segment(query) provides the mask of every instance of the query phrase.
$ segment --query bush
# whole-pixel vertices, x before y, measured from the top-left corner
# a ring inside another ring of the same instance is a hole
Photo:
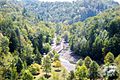
[[[61,67],[61,62],[57,60],[57,62],[56,60],[53,64],[54,67]]]
[[[36,64],[31,64],[33,65],[29,66],[29,71],[34,75],[40,74],[39,73],[40,69],[40,65],[35,63]]]

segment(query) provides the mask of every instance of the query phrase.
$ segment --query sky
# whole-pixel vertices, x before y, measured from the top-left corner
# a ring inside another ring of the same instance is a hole
[[[38,0],[41,1],[49,1],[50,2],[61,1],[61,2],[66,1],[72,2],[74,0]],[[120,0],[113,0],[119,2],[120,4]]]

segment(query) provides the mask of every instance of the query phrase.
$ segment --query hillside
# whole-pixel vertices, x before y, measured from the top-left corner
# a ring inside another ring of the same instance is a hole
[[[60,22],[72,24],[72,23],[80,21],[84,21],[85,19],[89,17],[94,16],[103,11],[106,9],[111,8],[118,5],[118,3],[113,1],[114,0],[79,0],[71,2],[40,2],[36,0],[37,1],[27,0],[22,0],[25,2],[24,9],[26,10],[25,14],[27,15],[25,16],[29,16],[29,12],[33,13],[38,20],[48,21],[55,22]]]
[[[119,51],[120,45],[120,7],[117,2],[115,2],[112,0],[79,0],[72,2],[41,2],[37,0],[0,0],[0,80],[120,80],[120,49]]]
[[[74,53],[82,55],[80,56],[85,56],[85,57],[89,55],[92,58],[99,61],[103,60],[104,55],[106,55],[106,53],[110,51],[114,53],[115,56],[116,54],[116,56],[120,53],[119,50],[120,45],[119,44],[119,22],[120,16],[119,11],[120,13],[120,7],[115,7],[117,8],[114,8],[107,10],[106,11],[102,13],[97,15],[97,16],[89,18],[83,22],[74,23],[70,29],[71,30],[69,30],[71,34],[70,41],[69,40],[71,47],[71,48],[74,52]],[[99,55],[99,59],[98,57]]]

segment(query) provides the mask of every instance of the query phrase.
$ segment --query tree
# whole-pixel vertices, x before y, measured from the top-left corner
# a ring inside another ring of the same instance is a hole
[[[16,68],[17,67],[12,67],[11,70],[11,80],[17,80],[18,76],[18,74]]]
[[[61,67],[61,62],[57,60],[56,62],[55,60],[55,67]]]
[[[95,79],[99,78],[100,74],[99,76],[99,64],[98,66],[97,62],[93,61],[90,65],[89,72],[89,78],[92,80],[97,80]]]
[[[118,65],[120,65],[120,55],[118,55],[115,59],[115,61],[114,62]]]
[[[54,61],[60,60],[59,59],[59,54],[57,52],[54,56]]]
[[[118,71],[119,75],[119,80],[120,78],[120,55],[118,55],[115,60],[116,61],[114,61],[117,66]]]
[[[67,70],[63,69],[62,74],[63,80],[66,80],[66,74],[67,76],[66,72],[66,71]]]
[[[7,0],[0,0],[0,6],[4,6],[7,2]]]
[[[18,57],[18,60],[16,64],[18,74],[19,73],[20,73],[24,66],[23,67],[23,62],[20,57],[19,59]]]
[[[47,76],[50,71],[51,73],[51,60],[49,56],[45,55],[42,61],[42,66],[45,73],[46,71],[46,74]]]
[[[89,68],[92,61],[90,57],[88,56],[87,56],[84,61],[85,66],[88,68]]]
[[[49,43],[45,43],[43,46],[44,53],[48,53],[50,51],[51,47]]]
[[[36,63],[41,64],[41,60],[42,56],[39,52],[35,55],[35,61]]]
[[[84,65],[80,66],[78,66],[75,72],[75,74],[76,80],[85,80],[87,78],[88,74],[88,70],[86,66]]]
[[[109,64],[114,62],[114,55],[110,52],[108,52],[107,55],[106,55],[104,60],[105,64]]]
[[[69,40],[69,32],[66,31],[64,34],[65,43],[66,41],[68,44]]]
[[[59,76],[56,72],[52,72],[53,78],[53,80],[59,80]]]
[[[1,40],[1,45],[0,45],[2,48],[1,52],[6,53],[10,52],[9,51],[9,39],[7,37],[3,37]]]
[[[39,74],[40,69],[40,65],[35,63],[33,65],[32,63],[29,67],[29,71],[34,75]]]
[[[16,80],[18,77],[17,71],[15,65],[16,63],[15,56],[14,56],[10,53],[6,53],[8,54],[2,54],[0,60],[0,75],[2,75],[2,78],[6,80],[8,79],[12,80]]]
[[[16,33],[13,29],[11,32],[10,42],[9,46],[10,48],[10,52],[14,52],[14,50],[18,50],[18,47],[20,47],[18,38]]]
[[[80,58],[77,62],[77,66],[82,66],[83,64],[83,60],[81,59]]]
[[[104,65],[103,70],[103,74],[104,78],[106,78],[108,80],[115,80],[119,77],[119,73],[117,67],[118,66],[116,66],[112,64],[113,65]]]
[[[67,79],[68,80],[75,80],[75,76],[74,71],[70,71],[69,75]]]
[[[33,80],[34,78],[32,74],[31,74],[29,70],[23,70],[22,75],[22,80]]]

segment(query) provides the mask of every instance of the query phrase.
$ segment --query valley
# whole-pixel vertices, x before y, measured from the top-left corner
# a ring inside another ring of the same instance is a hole
[[[113,0],[77,0],[70,2],[66,1],[60,2],[58,1],[54,2],[48,2],[37,0],[0,0],[0,80],[120,80],[120,22],[120,4]]]

